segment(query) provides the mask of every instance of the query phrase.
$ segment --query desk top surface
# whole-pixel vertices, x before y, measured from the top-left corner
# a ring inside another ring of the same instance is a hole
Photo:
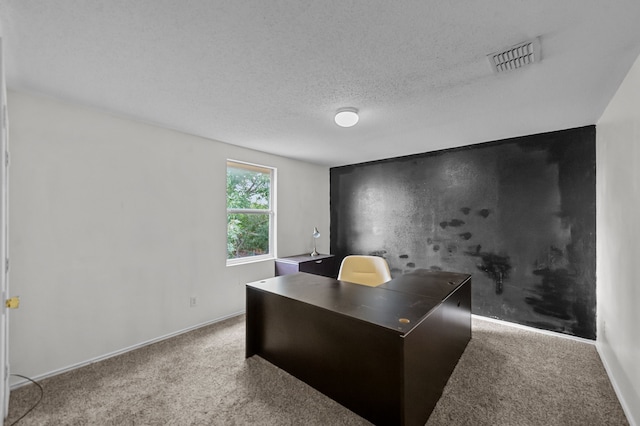
[[[311,256],[310,254],[301,254],[299,255],[291,256],[274,259],[279,262],[292,263],[300,263],[305,262],[318,261],[335,257],[334,255],[330,254],[319,254],[315,256]]]
[[[424,270],[417,270],[376,287],[371,287],[305,273],[299,273],[277,277],[246,284],[249,288],[275,294],[378,325],[395,331],[403,335],[412,330],[426,316],[454,291],[470,279],[471,275],[445,272],[435,272]]]

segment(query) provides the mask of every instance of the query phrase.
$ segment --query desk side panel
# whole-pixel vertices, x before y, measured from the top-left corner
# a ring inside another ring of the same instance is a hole
[[[299,264],[297,263],[287,262],[276,259],[274,263],[275,276],[281,276],[285,275],[292,274],[299,272]]]
[[[293,375],[356,413],[376,424],[399,424],[402,411],[401,406],[402,362],[402,339],[398,333],[324,309],[316,307],[281,296],[248,287],[247,324],[247,346],[247,357],[256,354]]]
[[[262,328],[264,322],[260,320],[264,315],[262,310],[261,299],[258,291],[246,287],[246,293],[245,336],[245,358],[248,358],[256,354],[256,352],[262,345],[262,335],[264,334],[264,330]]]
[[[420,324],[405,336],[404,403],[403,424],[411,426],[425,424],[440,397],[449,378],[455,368],[471,337],[471,283],[470,278],[453,293]]]

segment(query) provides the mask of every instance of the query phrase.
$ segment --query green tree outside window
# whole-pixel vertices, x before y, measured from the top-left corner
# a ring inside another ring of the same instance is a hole
[[[271,194],[273,170],[266,167],[228,161],[227,166],[227,259],[236,259],[270,254],[270,240],[273,211],[271,203]]]

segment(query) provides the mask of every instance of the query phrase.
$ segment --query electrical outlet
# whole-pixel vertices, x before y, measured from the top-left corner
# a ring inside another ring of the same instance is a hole
[[[196,307],[197,305],[197,300],[195,296],[191,297],[190,298],[190,307]]]

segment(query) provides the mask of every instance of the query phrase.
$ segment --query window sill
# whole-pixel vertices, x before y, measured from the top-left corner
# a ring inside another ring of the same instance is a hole
[[[227,260],[225,266],[230,267],[249,264],[275,260],[275,256],[271,255],[265,255],[263,256],[248,257],[244,258]]]

